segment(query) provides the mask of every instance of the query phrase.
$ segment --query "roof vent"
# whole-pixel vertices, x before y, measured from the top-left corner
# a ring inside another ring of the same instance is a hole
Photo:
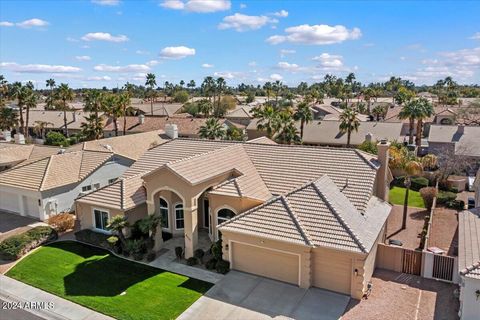
[[[57,154],[65,154],[66,150],[67,149],[62,148],[58,150]]]
[[[107,150],[111,152],[113,151],[113,149],[110,145],[106,144],[102,146]]]
[[[387,139],[383,138],[385,139],[381,139],[380,144],[384,145],[387,144]]]

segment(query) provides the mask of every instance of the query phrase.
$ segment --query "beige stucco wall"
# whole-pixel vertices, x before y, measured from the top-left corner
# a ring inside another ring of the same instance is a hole
[[[160,198],[163,198],[168,204],[169,215],[168,228],[163,226],[163,230],[171,233],[175,236],[183,236],[183,229],[176,229],[175,221],[176,223],[175,206],[179,203],[183,203],[182,199],[174,192],[167,190],[162,190],[157,193],[154,199],[154,211],[156,215],[160,215]]]

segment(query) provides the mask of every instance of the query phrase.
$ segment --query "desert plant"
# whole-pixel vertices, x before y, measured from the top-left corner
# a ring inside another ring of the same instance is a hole
[[[218,260],[216,264],[215,269],[218,273],[225,274],[230,270],[230,264],[228,261],[222,260]]]
[[[181,259],[183,256],[183,248],[179,246],[177,247],[175,247],[175,254],[177,258],[177,259]]]
[[[75,222],[75,217],[73,214],[65,213],[61,213],[59,214],[53,215],[48,218],[48,224],[52,227],[58,232],[63,232],[74,228]]]
[[[191,257],[187,259],[186,262],[188,266],[192,266],[198,264],[198,262],[197,258],[193,257]]]
[[[425,187],[421,189],[420,190],[420,194],[424,202],[425,206],[429,211],[432,209],[433,203],[434,198],[436,197],[438,192],[436,188],[434,187]]]
[[[194,257],[198,259],[202,265],[203,262],[203,258],[205,254],[204,250],[200,249],[196,249],[194,252]]]
[[[440,204],[446,204],[456,199],[457,195],[455,193],[451,192],[440,191],[437,196],[437,203]]]

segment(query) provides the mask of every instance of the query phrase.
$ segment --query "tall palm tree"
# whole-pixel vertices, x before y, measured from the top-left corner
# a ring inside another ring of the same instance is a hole
[[[118,102],[123,120],[123,135],[126,135],[126,127],[127,119],[126,117],[134,114],[134,109],[131,105],[131,100],[130,96],[128,92],[126,92],[121,94],[118,98]]]
[[[214,93],[216,83],[212,76],[206,76],[203,81],[201,87],[203,95],[204,95],[211,101],[212,94]],[[214,98],[213,105],[215,102],[215,96]]]
[[[36,108],[38,100],[38,96],[35,91],[34,92],[31,88],[33,84],[30,86],[26,86],[26,96],[25,103],[26,109],[25,126],[26,130],[25,131],[25,136],[28,137],[29,135],[29,121],[30,109],[35,108]]]
[[[201,138],[206,139],[214,140],[224,138],[226,133],[224,128],[223,127],[216,118],[210,118],[206,120],[205,124],[201,126],[199,130],[199,134]]]
[[[56,85],[55,80],[52,78],[46,80],[46,87],[49,88],[50,88],[50,92],[49,97],[47,100],[47,109],[53,109],[54,107],[54,89]]]
[[[118,136],[118,121],[117,123],[118,118],[122,115],[122,110],[119,102],[119,98],[117,95],[113,94],[107,94],[102,100],[102,107],[106,115],[112,118],[112,120],[114,127],[115,136]]]
[[[417,121],[416,140],[416,144],[419,150],[421,146],[421,141],[423,133],[423,122],[424,120],[429,118],[429,117],[433,116],[434,112],[433,106],[431,104],[428,100],[424,98],[420,98],[415,102],[419,105],[420,111],[420,112],[417,118],[416,117]]]
[[[224,78],[220,77],[216,79],[216,86],[215,86],[218,98],[218,102],[216,106],[214,103],[214,106],[217,110],[219,107],[220,103],[222,94],[226,88],[226,82]]]
[[[46,121],[35,121],[34,123],[35,125],[33,129],[38,138],[38,135],[41,139],[45,139],[45,132],[47,127],[49,126],[53,126],[54,124],[50,122]]]
[[[3,75],[0,75],[0,107],[3,107],[5,104],[7,99],[8,91],[8,82]]]
[[[270,105],[268,104],[264,106],[252,109],[254,119],[257,119],[257,129],[261,131],[266,131],[268,137],[271,139],[280,128],[279,113]]]
[[[194,80],[190,80],[191,81],[187,84],[187,88],[189,88],[193,94],[193,92],[194,88],[195,90],[196,84]]]
[[[99,90],[94,89],[86,92],[84,96],[84,111],[93,112],[97,118],[99,115],[99,113],[102,109],[102,104],[101,104],[103,93]]]
[[[377,105],[371,110],[371,114],[376,117],[376,120],[377,122],[380,121],[380,117],[384,115],[385,113],[385,108],[381,106]]]
[[[18,118],[17,113],[15,113],[13,109],[9,108],[2,106],[4,107],[0,107],[0,130],[11,130],[17,126],[18,122]]]
[[[58,95],[59,101],[60,99],[62,103],[60,107],[63,112],[64,118],[65,137],[69,137],[67,120],[67,111],[70,110],[68,103],[74,99],[74,93],[72,89],[70,88],[68,84],[63,83],[62,82],[58,88]]]
[[[272,89],[273,87],[271,82],[266,82],[263,86],[263,91],[264,89],[267,99],[267,103],[269,103],[270,95],[271,97]]]
[[[422,116],[422,112],[423,114],[422,107],[415,101],[417,100],[412,100],[403,106],[399,114],[398,113],[398,118],[402,120],[408,119],[409,121],[409,144],[413,144],[413,135],[415,123],[415,120]]]
[[[23,113],[23,108],[25,104],[27,89],[19,82],[14,82],[11,87],[11,91],[10,96],[17,100],[17,105],[19,109],[19,113],[20,131],[23,134],[25,134],[25,125]]]
[[[343,111],[339,118],[341,123],[340,122],[339,128],[341,133],[347,133],[347,147],[350,147],[351,135],[352,131],[358,132],[358,129],[360,125],[360,122],[357,116],[358,114],[357,110],[353,108],[349,107],[348,107],[343,110]]]
[[[146,80],[145,85],[150,88],[149,89],[150,92],[149,93],[151,105],[151,115],[153,115],[153,105],[155,97],[155,91],[154,89],[157,84],[155,74],[151,73],[148,73],[146,76]]]
[[[213,110],[212,111],[213,107],[212,104],[209,100],[205,99],[203,99],[198,102],[199,112],[203,113],[204,117],[208,119],[209,115]]]
[[[80,128],[81,126],[81,133],[83,137],[87,140],[93,140],[100,139],[103,135],[103,127],[104,127],[103,123],[102,118],[97,116],[93,113],[92,112],[89,116],[85,117],[86,122],[82,122]]]
[[[309,123],[309,122],[313,120],[313,114],[310,108],[307,103],[303,102],[297,106],[297,109],[294,114],[294,119],[298,121],[299,119],[300,123],[300,138],[303,139],[304,127],[304,125]]]
[[[276,137],[276,140],[281,143],[288,144],[297,143],[302,140],[298,134],[298,130],[292,117],[292,114],[287,110],[279,112],[278,119],[279,126],[278,133]]]

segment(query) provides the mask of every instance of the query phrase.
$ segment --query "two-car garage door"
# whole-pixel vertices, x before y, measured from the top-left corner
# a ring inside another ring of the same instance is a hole
[[[299,255],[274,250],[262,247],[254,246],[242,243],[235,242],[231,242],[231,266],[233,269],[258,275],[298,285],[299,283]]]
[[[39,218],[40,213],[39,211],[38,200],[32,197],[27,196],[23,195],[19,195],[11,192],[3,191],[3,189],[0,193],[0,210],[38,218]],[[21,205],[23,206],[23,211],[21,206]]]

